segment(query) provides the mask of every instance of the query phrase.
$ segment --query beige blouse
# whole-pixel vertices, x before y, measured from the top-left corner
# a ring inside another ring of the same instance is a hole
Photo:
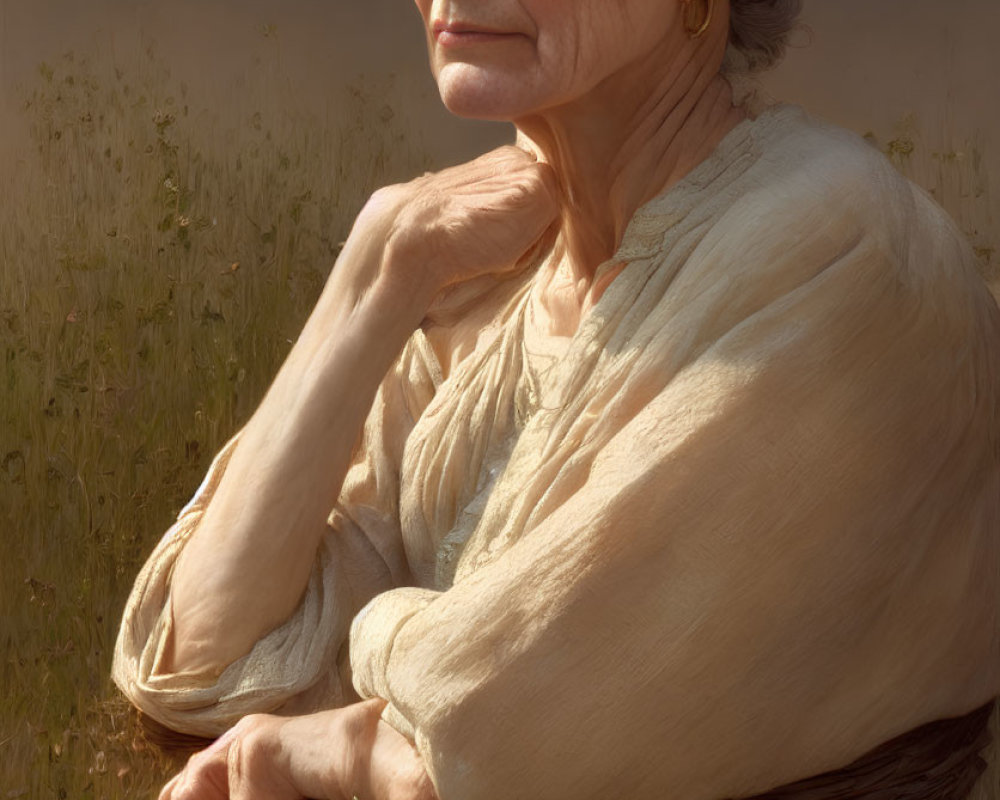
[[[639,210],[609,264],[627,263],[571,338],[548,337],[534,321],[533,274],[524,278],[491,335],[444,380],[428,340],[417,330],[379,390],[300,609],[215,680],[164,672],[158,664],[170,623],[170,569],[218,484],[238,436],[218,455],[205,482],[143,568],[126,609],[115,656],[114,679],[134,703],[167,726],[196,734],[215,735],[250,711],[295,713],[371,696],[387,699],[386,720],[414,741],[443,800],[604,798],[710,800],[747,795],[846,764],[879,743],[928,721],[969,711],[1000,692],[1000,317],[960,233],[932,201],[861,140],[783,105],[741,124],[684,180]]]

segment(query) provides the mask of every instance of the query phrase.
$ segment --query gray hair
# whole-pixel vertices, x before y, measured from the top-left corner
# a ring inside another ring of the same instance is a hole
[[[728,73],[756,73],[773,67],[783,58],[791,32],[795,29],[804,0],[731,0],[729,48],[724,71]]]

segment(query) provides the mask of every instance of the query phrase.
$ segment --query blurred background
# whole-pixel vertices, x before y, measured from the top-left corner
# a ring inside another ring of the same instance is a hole
[[[427,71],[420,20],[406,0],[283,0],[0,0],[0,414],[0,798],[140,798],[152,795],[171,767],[152,752],[107,678],[117,624],[128,589],[146,554],[200,481],[212,455],[251,413],[312,306],[355,215],[374,187],[461,160],[512,137],[507,127],[454,120],[440,107]],[[807,0],[806,24],[783,66],[762,80],[761,95],[796,102],[863,135],[946,207],[972,241],[986,277],[995,277],[1000,213],[989,179],[1000,174],[1000,112],[995,85],[1000,7],[994,0],[837,0]]]

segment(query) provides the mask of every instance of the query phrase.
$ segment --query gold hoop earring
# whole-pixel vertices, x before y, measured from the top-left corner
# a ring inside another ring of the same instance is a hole
[[[689,12],[692,6],[692,0],[682,0],[685,10],[685,28],[688,34],[691,39],[698,39],[706,33],[712,22],[714,6],[714,0],[706,0],[707,6],[705,16],[702,22],[697,25],[692,25],[690,21],[690,16]]]

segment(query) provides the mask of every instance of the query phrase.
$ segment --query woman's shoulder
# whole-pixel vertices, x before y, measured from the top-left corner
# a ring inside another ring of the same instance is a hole
[[[731,170],[737,177],[706,185],[698,196],[704,207],[691,207],[677,228],[692,231],[686,242],[696,244],[684,257],[682,273],[670,284],[680,306],[708,297],[719,309],[709,318],[733,321],[798,308],[793,324],[825,337],[820,309],[841,320],[864,324],[850,314],[838,315],[838,309],[872,308],[871,314],[905,315],[916,327],[945,341],[978,341],[995,357],[1000,357],[1000,312],[980,273],[970,244],[944,211],[924,191],[907,180],[877,149],[855,134],[816,119],[796,107],[782,106],[766,111],[744,128],[752,144],[733,148],[728,163],[744,162]],[[667,247],[661,256],[668,265],[676,248]]]
[[[791,218],[818,215],[855,223],[864,229],[874,229],[900,223],[913,214],[927,212],[913,203],[914,186],[874,146],[855,133],[817,118],[797,106],[779,105],[766,110],[752,122],[758,157],[747,176],[761,190],[751,198],[764,206],[775,205]]]
[[[863,246],[885,261],[887,268],[898,269],[900,280],[943,282],[949,286],[965,283],[984,290],[970,244],[948,213],[926,192],[902,175],[885,155],[858,134],[816,118],[797,106],[782,105],[766,110],[755,121],[758,158],[747,176],[751,184],[738,202],[741,211],[772,222],[785,235],[827,240],[842,248]]]

